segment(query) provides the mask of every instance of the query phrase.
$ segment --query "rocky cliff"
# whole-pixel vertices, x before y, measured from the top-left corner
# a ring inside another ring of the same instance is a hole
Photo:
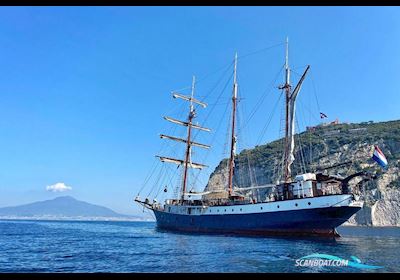
[[[375,172],[378,176],[376,180],[366,184],[360,195],[366,202],[366,206],[348,221],[348,225],[400,226],[400,121],[392,121],[376,123],[371,121],[357,124],[342,124],[332,123],[310,128],[295,136],[296,147],[295,154],[296,159],[292,166],[292,174],[314,171],[318,168],[333,166],[337,164],[348,162],[346,165],[325,170],[330,174],[339,174],[345,176],[362,170]],[[279,140],[247,150],[242,150],[235,160],[235,168],[234,183],[239,187],[274,183],[281,177],[282,163],[283,139]],[[224,189],[227,183],[227,159],[223,159],[210,177],[206,190]],[[377,144],[386,156],[389,163],[385,171],[371,159],[374,148]],[[354,179],[352,187],[358,182]]]

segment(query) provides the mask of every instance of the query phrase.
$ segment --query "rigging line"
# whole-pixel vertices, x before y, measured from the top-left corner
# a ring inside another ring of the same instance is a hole
[[[261,52],[277,47],[282,45],[286,43],[287,42],[283,42],[267,47],[266,47],[262,49],[257,50],[252,52],[238,57],[238,59],[241,59],[249,56],[254,55]]]
[[[321,112],[319,102],[317,96],[316,89],[313,77],[313,76],[312,72],[313,73],[311,70],[310,76],[313,87],[313,92],[316,100],[317,108],[318,106],[318,111]]]
[[[196,82],[197,83],[201,82],[202,81],[203,81],[210,76],[215,74],[226,68],[228,68],[233,65],[234,62],[232,61],[228,63],[227,63],[222,67],[221,67],[214,71],[205,75]]]
[[[228,80],[227,81],[219,95],[217,99],[218,102],[219,100],[225,91],[233,76],[233,72],[232,74]],[[211,115],[214,110],[216,106],[213,106],[210,110],[203,122],[205,125],[207,122],[207,121]],[[196,131],[195,136],[194,134],[194,139],[198,135],[200,131]]]
[[[312,72],[310,72],[310,77],[313,88],[313,92],[316,102],[317,107],[319,112],[321,112],[319,103],[316,92],[316,89],[313,77]],[[292,72],[299,76],[301,76],[301,74],[296,72],[291,69]]]
[[[299,119],[295,120],[299,122],[297,123],[298,129],[298,131],[300,131],[300,127],[299,123],[301,122],[304,128],[305,128],[304,133],[304,139],[302,137],[302,141],[304,140],[304,147],[306,147],[306,139],[308,135],[308,140],[310,141],[310,145],[308,149],[309,155],[308,162],[310,167],[311,165],[312,160],[311,157],[311,134],[307,133],[306,118],[304,112],[303,107],[305,107],[301,101],[300,104],[302,106],[298,106],[303,110],[299,110]],[[304,158],[304,162],[306,162],[306,158],[304,154],[303,153]],[[310,114],[310,118],[312,116],[311,112]],[[301,120],[300,118],[301,115]],[[300,99],[299,100],[300,102]],[[301,121],[298,121],[299,120]],[[310,122],[311,124],[311,121]]]
[[[160,148],[156,154],[160,154],[164,152],[165,151],[166,153],[168,149],[172,147],[176,147],[173,144],[167,141],[162,141]],[[174,125],[172,126],[166,123],[165,123],[162,130],[160,131],[166,131],[167,133],[167,134],[171,135],[175,134],[176,129],[177,131],[177,126]],[[179,109],[180,114],[178,116],[179,119],[182,119],[184,110],[183,111],[185,103],[184,105],[183,103],[179,106],[177,106]],[[174,143],[175,145],[177,144],[175,143]],[[174,111],[175,113],[175,110]]]
[[[302,141],[301,136],[298,132],[297,137],[297,138],[299,145],[300,157],[301,161],[300,166],[300,170],[305,173],[306,168],[304,159],[304,155],[302,145]],[[299,128],[299,124],[298,119],[299,118],[295,117],[296,123],[298,130],[300,130]]]
[[[303,69],[307,67],[308,66],[306,63],[306,65],[294,67],[290,67],[290,71],[292,71],[296,74],[300,76],[301,76],[301,75],[293,70],[298,69]]]
[[[168,166],[168,168],[172,175],[169,177],[169,182],[172,189],[173,184],[174,185],[172,181],[172,177],[176,177],[177,176],[175,172],[177,168],[173,168],[170,166]]]
[[[165,180],[164,178],[165,183],[165,187],[167,187],[167,192],[168,190],[168,182],[170,187],[172,190],[174,185],[174,183],[173,185],[172,178],[177,176],[175,174],[176,168],[173,168],[169,165],[165,165],[166,169],[165,168],[166,173]],[[163,183],[159,189],[159,192],[162,189],[164,184]],[[156,198],[158,195],[157,193],[157,195]],[[179,169],[179,166],[178,167]]]
[[[162,165],[162,169],[161,167],[159,175],[151,191],[148,196],[149,197],[152,193],[153,195],[153,191],[159,189],[157,190],[161,189],[157,186],[160,184],[160,180],[161,182],[164,174],[165,177],[164,173],[165,169],[165,165]]]
[[[160,161],[156,159],[154,159],[152,168],[151,168],[146,177],[144,182],[137,195],[139,196],[141,192],[142,192],[144,188],[147,184],[149,180],[150,180],[154,173],[157,168],[156,169],[156,165],[159,165],[160,163]]]
[[[313,114],[311,110],[308,106],[304,105],[304,104],[301,100],[300,98],[299,100],[298,100],[301,105],[310,113],[310,117],[311,115],[313,119],[317,122],[319,122],[319,120],[316,116],[315,118],[315,114]]]
[[[218,133],[220,130],[222,123],[224,123],[223,120],[225,117],[227,111],[229,107],[230,103],[227,103],[225,107],[225,109],[222,115],[221,119],[218,123],[218,125],[216,129],[215,130],[213,137],[212,137],[210,145],[213,145],[217,137]],[[206,162],[211,152],[209,150],[205,155],[202,162]],[[200,174],[200,171],[197,176],[197,178]]]
[[[207,98],[218,85],[220,81],[226,73],[230,66],[233,65],[233,62],[230,62],[219,68],[215,71],[211,72],[207,74],[201,78],[196,80],[196,85],[200,82],[205,80],[208,77],[217,73],[226,68],[227,68],[220,79],[219,79],[217,83],[211,91],[203,97],[202,98],[200,101],[202,101]],[[192,88],[192,85],[186,87],[174,90],[172,91],[182,91],[187,90]],[[197,109],[199,105],[196,105]]]
[[[250,184],[255,185],[253,184],[258,185],[258,183],[255,166],[255,158],[250,159],[250,153],[246,153],[248,169],[249,171],[250,180]],[[244,119],[243,114],[244,116],[244,106],[243,106],[238,110],[239,114],[240,123],[241,125]],[[243,128],[244,132],[242,133],[241,129],[240,128],[240,132],[242,136],[242,140],[244,138],[243,135],[250,135],[249,139],[251,137],[251,133],[245,133],[248,132],[248,127],[245,127]],[[246,147],[250,147],[249,143],[246,137],[246,141],[244,141],[242,142],[248,146]],[[251,162],[252,164],[249,163]],[[243,111],[242,109],[243,107]]]
[[[216,83],[212,88],[212,89],[208,91],[208,93],[201,98],[200,101],[203,102],[214,92],[223,79],[230,69],[230,68],[233,64],[233,62],[230,62],[228,66],[224,72],[222,74]],[[216,102],[218,102],[220,97],[219,95]],[[196,110],[199,106],[201,105],[196,105]],[[233,72],[232,75],[233,77]]]
[[[284,154],[285,146],[285,131],[284,133],[285,111],[286,111],[284,106],[281,107],[280,121],[278,137],[279,137],[278,144],[281,148],[282,152],[281,159],[278,158],[278,165],[277,180],[282,181],[282,179],[284,171],[284,164],[285,152]]]
[[[284,65],[282,65],[282,66],[277,74],[274,79],[264,91],[261,95],[254,108],[251,112],[249,117],[245,122],[244,126],[248,126],[247,125],[250,121],[254,115],[260,107],[268,95],[272,92],[274,88],[274,84],[275,84],[284,67]],[[266,93],[268,94],[265,94]]]
[[[250,184],[253,185],[254,185],[254,180],[256,185],[258,184],[257,181],[256,174],[255,176],[255,171],[254,169],[254,174],[251,168],[250,159],[249,153],[248,152],[244,154],[246,154],[247,164],[248,173],[250,180]],[[245,141],[244,136],[245,135],[249,135],[246,132],[248,128],[246,127],[244,132],[238,129],[238,136],[240,137],[241,141],[237,141],[240,143],[240,146],[245,146],[249,147],[251,145],[248,145],[247,141]],[[243,116],[244,106],[238,106],[237,110],[238,112],[238,123],[241,124],[242,124]],[[245,145],[241,145],[242,142]],[[244,167],[243,169],[243,174],[244,172]],[[252,162],[253,164],[253,159]],[[242,109],[243,107],[243,111]]]
[[[160,163],[160,161],[156,159],[155,159],[153,163],[152,167],[149,171],[146,177],[144,182],[141,187],[138,193],[138,195],[141,193],[146,186],[147,184],[154,174],[154,173],[158,167],[158,166]],[[163,142],[160,148],[156,154],[159,154],[163,152],[163,151],[167,146],[166,142]],[[172,132],[174,133],[176,126],[175,126],[171,129],[170,127],[169,131],[173,130]],[[184,105],[183,104],[178,107],[179,108],[180,108]],[[173,111],[175,111],[174,109]],[[181,109],[180,111],[182,111]]]
[[[158,177],[153,185],[153,186],[150,190],[150,191],[146,197],[149,197],[150,195],[154,190],[154,189],[158,182],[162,174],[163,169],[163,165],[162,165],[159,172],[157,177]]]
[[[272,120],[274,114],[276,110],[277,106],[283,95],[283,91],[281,91],[279,98],[275,104],[273,110],[270,115],[270,117],[267,122],[262,131],[256,143],[258,143],[255,145],[259,145],[268,127]]]
[[[171,92],[178,92],[191,89],[193,87],[191,86],[188,86],[178,89],[171,90]]]
[[[161,180],[162,184],[161,183],[159,184],[160,186],[158,189],[157,194],[156,192],[155,198],[157,198],[160,192],[164,185],[167,186],[168,180],[171,181],[171,177],[169,172],[170,170],[169,171],[169,166],[167,165],[165,165],[166,169],[165,167],[165,172],[162,182]]]

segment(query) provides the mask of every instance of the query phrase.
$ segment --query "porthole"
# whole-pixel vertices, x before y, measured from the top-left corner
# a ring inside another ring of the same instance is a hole
[[[296,202],[295,206],[297,207],[298,205]]]
[[[240,208],[240,211],[242,211],[242,208]]]
[[[232,213],[234,210],[235,209],[232,209]]]
[[[311,202],[308,202],[308,205],[311,205]]]
[[[225,209],[224,211],[226,212],[228,210]]]
[[[216,211],[219,212],[219,209]]]
[[[263,207],[260,207],[261,210],[263,210]]]
[[[277,204],[277,208],[280,208],[279,204],[278,206]]]

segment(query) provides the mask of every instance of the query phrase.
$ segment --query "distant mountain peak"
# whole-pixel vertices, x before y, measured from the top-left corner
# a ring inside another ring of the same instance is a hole
[[[68,196],[60,196],[56,197],[53,199],[51,200],[67,200],[74,201],[78,201],[78,200],[71,196],[67,195]]]
[[[0,208],[0,217],[12,216],[15,217],[50,217],[59,218],[72,217],[70,218],[78,217],[80,218],[85,217],[96,218],[94,217],[132,219],[136,217],[120,214],[106,207],[93,204],[78,200],[71,196],[67,195],[68,196],[59,196],[49,200],[40,201],[18,206]]]

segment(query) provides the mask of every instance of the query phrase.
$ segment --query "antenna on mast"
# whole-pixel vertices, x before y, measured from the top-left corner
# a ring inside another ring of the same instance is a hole
[[[285,86],[290,86],[290,76],[289,59],[289,39],[287,36],[286,41],[286,47],[285,64],[286,78],[285,82]]]
[[[191,112],[195,111],[193,109],[193,100],[194,96],[195,84],[195,77],[193,74],[192,81],[191,93],[190,104],[190,110]]]

